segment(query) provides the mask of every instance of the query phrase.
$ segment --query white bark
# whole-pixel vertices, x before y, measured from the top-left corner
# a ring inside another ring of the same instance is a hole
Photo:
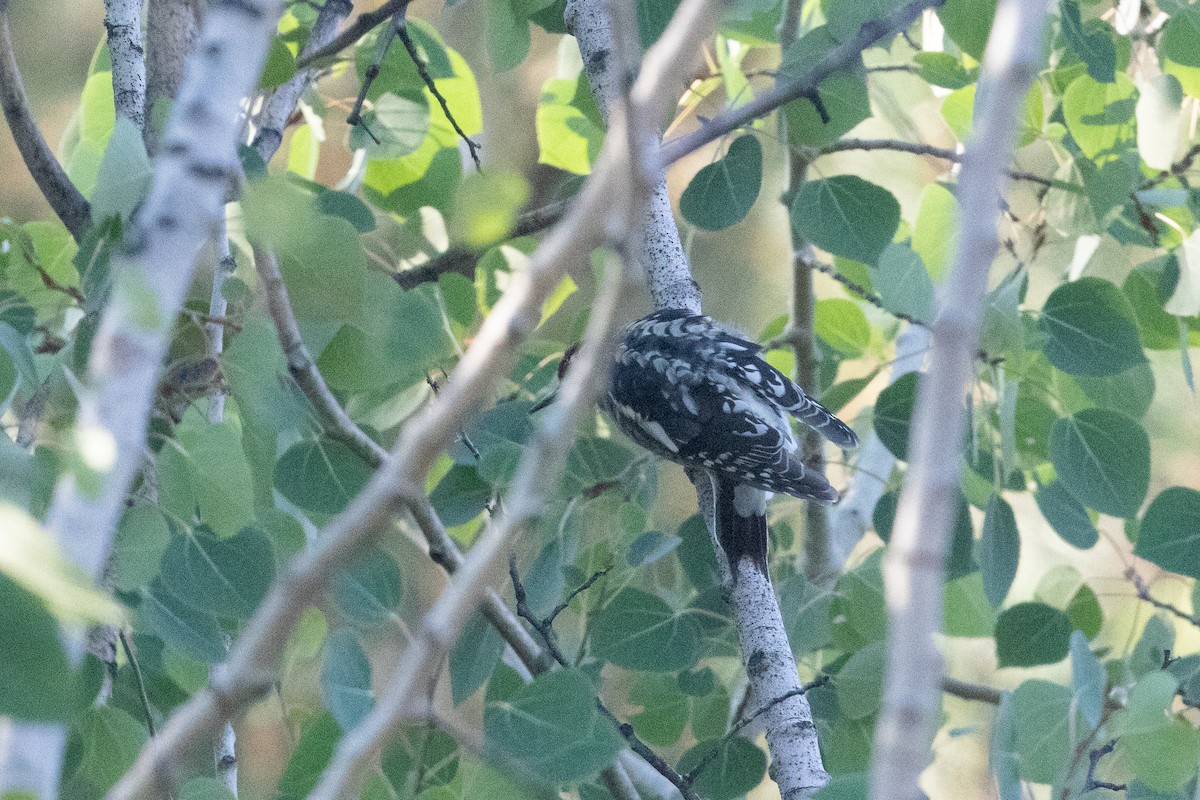
[[[315,69],[302,69],[276,90],[267,100],[257,121],[258,129],[253,142],[253,146],[265,162],[269,162],[282,143],[283,131],[296,106],[299,99],[315,75]],[[352,0],[326,0],[319,12],[310,35],[300,54],[302,58],[310,55],[333,40],[341,24],[352,10]]]
[[[279,11],[276,0],[243,0],[212,5],[200,57],[191,64],[176,111],[170,119],[149,197],[126,237],[125,251],[113,259],[114,289],[93,345],[84,392],[81,397],[75,438],[77,466],[60,480],[46,524],[69,559],[93,580],[98,579],[106,561],[116,521],[141,462],[147,422],[170,332],[191,278],[193,267],[219,218],[229,182],[239,169],[236,153],[239,101],[254,88]],[[42,742],[23,736],[12,743],[7,762],[35,764],[37,774],[20,776],[11,769],[3,771],[4,790],[26,789],[47,800],[57,796],[57,782],[66,735],[65,726],[49,726]],[[76,658],[82,655],[83,637],[74,637],[69,645]]]
[[[930,368],[919,387],[909,448],[912,458],[884,565],[885,595],[889,618],[888,663],[871,773],[871,800],[912,800],[920,796],[918,780],[930,757],[930,746],[940,720],[940,687],[943,664],[934,639],[941,626],[944,565],[959,492],[961,434],[966,422],[964,391],[971,376],[982,323],[989,270],[998,249],[997,221],[1015,141],[1016,119],[1041,59],[1041,44],[1047,8],[1046,0],[1004,0],[998,5],[983,64],[975,116],[975,134],[964,157],[958,196],[962,207],[960,239],[933,332]]]
[[[897,460],[873,431],[859,449],[855,460],[853,481],[845,496],[831,509],[829,519],[830,541],[829,559],[823,574],[836,575],[842,571],[852,551],[866,532],[872,528],[873,512],[884,491]],[[905,375],[920,369],[929,346],[930,333],[928,329],[910,324],[898,338],[889,382],[894,383]]]
[[[105,0],[105,25],[112,69],[112,77],[116,114],[132,121],[139,130],[143,130],[146,90],[146,74],[145,55],[142,45],[141,20],[141,0]]]
[[[728,563],[722,554],[718,557],[726,585],[732,587],[730,602],[754,699],[763,705],[800,688],[801,684],[770,580],[743,558],[736,582],[731,580]],[[648,149],[653,161],[645,166],[653,171],[655,186],[647,216],[641,256],[656,308],[682,308],[701,314],[700,289],[692,277],[682,246],[666,187],[657,136]],[[808,702],[802,694],[774,704],[762,715],[772,759],[771,773],[785,800],[798,800],[811,796],[828,781],[821,760]],[[617,101],[623,84],[613,56],[614,38],[603,0],[569,0],[565,18],[579,45],[586,75],[601,109],[611,109]],[[715,552],[722,553],[715,536],[713,496],[710,482],[702,478],[696,481],[700,508],[713,535]],[[657,69],[669,69],[678,74],[684,71],[684,64],[654,64]],[[648,58],[643,70],[652,67]]]

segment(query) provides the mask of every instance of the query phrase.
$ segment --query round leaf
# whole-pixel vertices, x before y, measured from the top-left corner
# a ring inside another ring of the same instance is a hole
[[[564,669],[545,674],[520,687],[503,701],[490,701],[484,709],[484,731],[487,748],[496,748],[503,757],[515,759],[534,774],[554,783],[571,781],[593,774],[610,765],[623,743],[612,723],[600,715],[596,705],[594,689],[586,676],[576,669]]]
[[[1068,618],[1063,612],[1041,603],[1028,602],[1015,605],[1001,613],[997,622],[995,634],[998,658],[1000,667],[1018,666],[1023,667],[1057,663],[1067,655],[1071,626]]]
[[[307,511],[328,514],[338,513],[365,486],[371,475],[371,468],[346,445],[336,440],[323,439],[298,443],[287,450],[277,462],[274,474],[275,487],[292,503]]]
[[[1082,278],[1055,289],[1047,299],[1038,322],[1039,327],[1049,338],[1043,349],[1051,364],[1067,373],[1092,376],[1113,375],[1145,361],[1133,312],[1128,302],[1118,288],[1109,282],[1095,278]]]
[[[334,580],[334,595],[342,611],[355,622],[364,625],[374,625],[385,621],[393,616],[402,596],[402,577],[399,568],[390,555],[378,548],[372,548],[357,559],[352,565],[336,574]]]
[[[373,708],[375,698],[371,686],[371,665],[355,634],[348,630],[343,629],[332,632],[327,641],[320,679],[322,700],[343,730],[353,730]]]
[[[217,616],[243,620],[251,617],[275,576],[275,557],[270,539],[256,529],[248,528],[228,539],[220,539],[208,528],[200,526],[190,533],[174,537],[162,557],[161,578],[172,594],[194,608]]]
[[[741,221],[749,212],[760,192],[762,180],[762,148],[754,134],[746,134],[733,141],[723,158],[701,169],[694,177],[680,198],[680,211],[689,222],[707,230],[720,230]]]
[[[1100,512],[1119,517],[1129,517],[1135,514],[1145,497],[1148,488],[1150,471],[1150,448],[1148,436],[1138,423],[1118,412],[1104,409],[1088,409],[1056,422],[1051,432],[1050,457],[1061,483],[1081,503]]]
[[[73,704],[75,682],[61,642],[58,625],[43,604],[0,571],[0,647],[5,655],[0,660],[0,714],[24,720],[50,720],[64,718]]]
[[[660,597],[635,589],[623,589],[595,618],[591,641],[595,655],[627,669],[655,671],[677,671],[689,668],[695,664],[700,651],[700,632],[698,624],[691,615],[674,611]]]
[[[1039,509],[1046,520],[1063,540],[1079,549],[1088,549],[1095,545],[1098,540],[1098,533],[1085,507],[1057,480],[1040,488],[1034,496]]]
[[[1117,72],[1113,83],[1100,83],[1088,75],[1081,75],[1070,84],[1063,96],[1062,111],[1066,126],[1079,147],[1088,158],[1099,161],[1114,157],[1123,148],[1133,144],[1135,132],[1134,117],[1136,102],[1136,91],[1132,82],[1124,72]]]
[[[709,759],[697,776],[694,787],[698,794],[710,800],[731,800],[747,793],[761,782],[766,770],[766,758],[764,753],[750,741],[737,735],[727,741],[721,740],[701,742],[686,753],[680,760],[679,770],[686,773],[693,769],[705,759]]]
[[[1200,579],[1200,492],[1190,488],[1176,486],[1169,488],[1158,495],[1149,506],[1142,520],[1134,550],[1135,554],[1150,561],[1163,568],[1189,577]]]
[[[853,175],[842,175],[827,179],[808,182],[801,187],[791,205],[791,218],[794,231],[828,252],[873,265],[891,242],[899,225],[900,207],[894,196],[886,189]]]

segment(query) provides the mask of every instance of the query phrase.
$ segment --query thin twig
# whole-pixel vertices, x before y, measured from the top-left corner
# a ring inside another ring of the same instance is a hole
[[[943,676],[942,681],[942,691],[953,696],[966,700],[982,702],[994,705],[999,705],[1001,701],[1001,692],[995,688],[979,684],[974,684],[947,676]]]
[[[1103,757],[1114,750],[1117,740],[1113,739],[1100,748],[1093,748],[1089,754],[1089,764],[1084,789],[1085,793],[1096,789],[1105,789],[1113,791],[1124,791],[1128,788],[1126,784],[1118,784],[1106,781],[1096,780],[1095,775],[1098,764]]]
[[[601,570],[594,572],[588,579],[571,591],[563,601],[556,605],[543,621],[547,626],[552,625],[558,615],[562,613],[576,597],[591,588],[597,580],[606,575],[611,571],[612,567],[611,565]]]
[[[828,51],[808,74],[798,79],[781,81],[771,88],[761,93],[744,105],[730,110],[711,120],[694,132],[679,136],[664,143],[661,155],[665,163],[670,163],[730,133],[794,100],[816,96],[818,85],[829,76],[843,71],[858,60],[864,50],[890,35],[908,28],[928,9],[940,6],[944,0],[915,0],[902,6],[886,18],[869,20],[855,35]]]
[[[1134,585],[1138,598],[1158,609],[1166,612],[1196,627],[1200,627],[1200,616],[1189,614],[1174,605],[1158,599],[1151,595],[1149,587],[1136,571],[1131,566],[1125,573],[1126,578]]]
[[[567,661],[560,648],[557,637],[552,625],[544,619],[539,619],[528,606],[526,590],[519,576],[515,554],[509,554],[509,573],[515,596],[517,614],[531,625],[541,638],[554,659],[562,666],[567,666]]]
[[[156,728],[149,699],[140,665],[125,632],[121,630],[117,633],[122,648],[134,674],[135,680],[148,730],[151,737],[156,736]]]
[[[389,19],[398,11],[403,10],[411,0],[389,0],[377,9],[360,14],[351,25],[325,45],[296,60],[297,71],[311,67],[337,54],[342,50],[355,43],[366,34]]]
[[[482,172],[482,165],[479,153],[479,145],[467,135],[451,112],[447,102],[429,73],[425,62],[418,51],[408,31],[405,13],[405,8],[399,12],[394,24],[397,35],[404,45],[421,78],[430,92],[438,102],[448,120],[457,134],[467,147],[477,171]]]

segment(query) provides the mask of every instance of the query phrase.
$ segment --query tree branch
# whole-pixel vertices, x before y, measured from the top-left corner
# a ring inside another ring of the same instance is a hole
[[[147,123],[143,128],[143,137],[150,155],[156,154],[160,143],[161,108],[156,108],[160,101],[174,101],[178,96],[185,74],[186,65],[201,26],[202,12],[200,0],[148,0],[147,7],[146,85],[144,107]]]
[[[1008,162],[1015,146],[1017,115],[1040,60],[1046,5],[1042,0],[1002,0],[997,9],[983,63],[974,137],[968,145],[959,186],[962,225],[960,239],[934,328],[930,369],[919,388],[909,451],[912,457],[883,570],[889,621],[888,663],[871,773],[871,800],[908,800],[919,796],[918,779],[927,762],[930,744],[938,724],[942,662],[933,639],[941,624],[944,566],[959,490],[961,438],[966,419],[963,398],[977,352],[990,267],[999,249],[997,227]]]
[[[665,163],[670,163],[695,150],[726,135],[788,103],[801,98],[814,96],[820,83],[831,75],[846,69],[856,61],[864,50],[886,37],[908,28],[927,9],[938,7],[945,0],[915,0],[895,10],[888,18],[872,20],[863,25],[855,36],[829,50],[805,77],[795,80],[783,80],[743,105],[723,113],[693,132],[676,137],[664,143],[661,155]]]
[[[174,320],[188,289],[194,266],[219,222],[229,182],[241,171],[236,156],[239,102],[254,88],[277,17],[278,7],[272,0],[243,0],[214,3],[209,9],[201,58],[190,61],[175,113],[170,117],[149,195],[125,237],[124,250],[112,258],[113,290],[92,345],[84,389],[80,395],[71,468],[60,478],[45,525],[68,557],[89,579],[97,580],[106,562],[116,521],[141,462],[149,413]],[[49,786],[56,784],[65,742],[65,727],[54,725],[58,746],[45,744],[39,757]],[[66,644],[77,660],[82,653],[82,640],[75,636]]]
[[[349,46],[354,44],[361,38],[376,27],[388,21],[396,12],[406,8],[411,0],[389,0],[377,9],[360,14],[350,26],[326,44],[296,60],[296,70],[302,70],[317,65],[327,59],[336,55]]]
[[[16,144],[26,166],[42,194],[76,241],[80,240],[91,223],[89,203],[71,182],[45,141],[30,111],[19,69],[16,63],[7,8],[8,0],[0,0],[0,103]]]
[[[264,163],[268,163],[282,143],[283,132],[296,107],[300,97],[313,79],[315,72],[314,68],[298,69],[295,74],[286,82],[275,90],[267,100],[258,119],[258,129],[252,144]],[[301,59],[327,45],[334,37],[340,25],[352,10],[352,0],[325,0],[318,14],[309,37],[301,51]]]
[[[145,126],[146,67],[141,35],[141,0],[105,0],[105,24],[112,71],[112,79],[116,114],[131,120],[140,132]]]

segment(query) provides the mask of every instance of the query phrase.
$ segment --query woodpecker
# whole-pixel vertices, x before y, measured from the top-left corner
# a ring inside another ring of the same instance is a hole
[[[803,464],[788,416],[795,418],[841,448],[857,446],[857,434],[761,357],[762,347],[744,339],[708,317],[679,309],[662,309],[628,325],[618,350],[608,390],[600,395],[599,404],[620,430],[642,447],[691,471],[700,470],[713,477],[719,540],[736,575],[736,563],[745,556],[766,572],[766,493],[780,492],[805,500],[832,504],[839,496],[823,475]],[[552,396],[535,406],[535,410],[547,404]]]

